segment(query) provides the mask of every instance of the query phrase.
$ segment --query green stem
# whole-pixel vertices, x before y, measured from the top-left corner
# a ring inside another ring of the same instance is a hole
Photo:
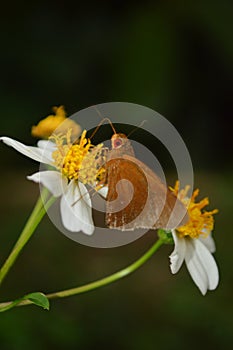
[[[94,290],[114,282],[130,274],[136,270],[140,267],[158,250],[160,246],[164,244],[164,241],[161,237],[149,250],[136,261],[130,265],[123,269],[111,275],[91,283],[82,286],[61,291],[48,294],[46,296],[48,299],[63,298],[83,293]],[[32,304],[32,302],[28,300],[21,301],[17,306],[22,306]],[[7,307],[11,302],[3,302],[5,303],[0,303],[0,307]]]
[[[44,207],[44,202],[48,197],[49,193],[47,189],[44,188],[26,224],[16,243],[7,259],[3,265],[0,271],[0,285],[8,273],[10,269],[13,265],[19,254],[34,232],[36,228],[45,214],[48,207],[55,201],[54,197],[49,199]]]
[[[58,298],[62,298],[70,296],[87,292],[96,289],[114,282],[130,274],[136,270],[144,264],[159,248],[163,243],[163,239],[159,239],[148,251],[137,260],[133,263],[125,268],[111,275],[97,281],[78,287],[58,292],[53,293],[46,295],[48,299]]]

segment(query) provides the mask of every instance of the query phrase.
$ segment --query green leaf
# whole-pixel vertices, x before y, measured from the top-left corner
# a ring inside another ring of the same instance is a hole
[[[50,307],[48,298],[42,293],[40,292],[33,292],[35,293],[31,293],[24,296],[11,302],[8,302],[0,308],[0,312],[3,312],[11,309],[21,303],[28,300],[32,303],[43,308],[47,310],[49,310],[49,306]]]
[[[49,310],[49,306],[50,307],[48,298],[42,293],[40,292],[33,292],[35,293],[31,293],[23,297],[22,300],[29,300],[34,304],[43,308],[47,310]]]

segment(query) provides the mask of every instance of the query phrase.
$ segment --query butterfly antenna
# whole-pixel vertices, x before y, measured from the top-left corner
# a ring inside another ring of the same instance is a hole
[[[92,196],[96,195],[95,194],[95,190],[96,189],[92,188],[89,190],[84,194],[79,197],[75,202],[71,204],[71,208],[72,207],[77,204],[80,200],[84,198],[84,196],[88,194]]]
[[[140,124],[131,131],[127,136],[128,139],[131,134],[132,136],[132,132],[133,133],[138,129],[142,127],[145,123],[146,121],[147,123],[147,120],[143,120]]]
[[[116,131],[110,119],[106,117],[104,118],[101,113],[95,105],[94,107],[97,113],[102,120],[101,121],[97,126],[93,133],[91,134],[90,139],[94,136],[100,127],[104,122],[108,121],[108,122],[110,125],[115,135],[116,133]]]

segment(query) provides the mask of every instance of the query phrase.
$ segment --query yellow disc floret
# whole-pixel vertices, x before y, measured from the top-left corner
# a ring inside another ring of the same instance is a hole
[[[55,114],[54,115],[50,115],[40,121],[37,125],[32,127],[32,136],[40,138],[48,138],[53,134],[55,134],[66,133],[68,129],[69,129],[73,130],[71,134],[72,138],[76,138],[80,135],[81,129],[79,125],[74,121],[72,119],[66,118],[66,113],[63,106],[58,106],[60,107],[53,107],[52,109]]]
[[[95,185],[97,181],[100,182],[104,176],[105,171],[104,166],[103,167],[106,158],[104,154],[103,144],[99,144],[91,149],[84,157],[81,163],[81,165],[79,171],[79,179],[82,183],[87,184]]]
[[[54,164],[58,170],[60,170],[64,176],[68,178],[68,180],[78,180],[85,184],[94,185],[99,178],[103,174],[104,170],[103,165],[105,158],[103,154],[103,145],[93,146],[90,141],[90,140],[86,138],[86,130],[84,130],[79,141],[72,144],[71,139],[71,130],[69,130],[66,135],[53,135],[50,139],[56,142],[57,148],[53,153],[52,156],[54,160]]]
[[[214,225],[214,220],[213,215],[218,212],[217,208],[211,211],[205,211],[202,209],[210,203],[207,197],[199,202],[195,202],[197,197],[199,193],[199,189],[196,189],[193,193],[191,198],[187,198],[187,194],[191,186],[187,186],[183,189],[179,191],[179,182],[177,181],[174,189],[171,189],[174,193],[187,208],[189,217],[189,221],[184,225],[175,229],[180,237],[186,237],[197,238],[201,235],[204,236],[208,236],[213,229]]]

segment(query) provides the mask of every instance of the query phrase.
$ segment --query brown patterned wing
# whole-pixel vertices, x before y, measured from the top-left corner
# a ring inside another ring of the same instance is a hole
[[[106,213],[106,225],[111,228],[116,228],[122,230],[132,230],[138,226],[133,224],[143,209],[147,201],[148,193],[148,187],[146,177],[142,170],[138,166],[137,164],[129,160],[121,158],[116,158],[108,161],[106,165],[108,184],[108,189]]]
[[[108,180],[108,189],[106,215],[106,223],[108,227],[118,229],[123,231],[128,230],[133,230],[137,228],[155,229],[160,228],[170,229],[184,224],[188,219],[185,207],[152,170],[136,158],[132,156],[124,154],[119,158],[110,159],[106,165]]]
[[[139,217],[139,221],[142,220],[141,225],[143,226],[149,223],[148,227],[170,229],[184,225],[189,219],[187,212],[187,210],[183,204],[174,194],[150,168],[142,162],[136,158],[128,155],[124,155],[124,158],[128,160],[136,163],[141,170],[146,175],[148,186],[148,199],[147,206],[144,211],[143,215]]]

